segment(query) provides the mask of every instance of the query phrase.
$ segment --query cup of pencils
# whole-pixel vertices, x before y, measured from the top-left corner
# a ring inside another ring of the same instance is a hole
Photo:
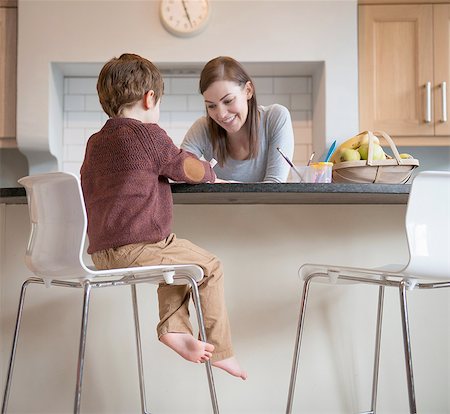
[[[309,166],[295,166],[295,170],[291,174],[292,180],[293,182],[314,183],[331,183],[332,179],[332,169],[333,163],[329,162],[317,162],[313,163],[310,163]]]

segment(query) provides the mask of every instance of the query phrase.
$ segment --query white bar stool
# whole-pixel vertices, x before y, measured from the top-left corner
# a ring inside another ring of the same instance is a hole
[[[59,172],[24,177],[18,181],[26,188],[31,225],[31,232],[26,252],[25,260],[28,267],[36,276],[27,279],[22,286],[10,359],[1,413],[5,414],[7,410],[16,353],[25,300],[26,289],[31,284],[75,288],[83,289],[83,306],[76,380],[75,398],[73,412],[80,413],[84,361],[91,289],[129,285],[131,288],[137,348],[138,370],[142,413],[148,413],[146,398],[136,290],[136,284],[146,283],[157,284],[161,283],[190,285],[199,327],[200,339],[206,342],[206,337],[197,283],[203,279],[203,270],[197,265],[168,265],[138,267],[98,271],[86,266],[82,259],[87,226],[87,217],[81,188],[78,178],[72,174]],[[210,360],[209,361],[205,363],[212,405],[214,414],[219,412]]]
[[[332,284],[341,281],[374,285],[379,287],[378,308],[376,332],[371,408],[365,414],[376,414],[376,408],[384,292],[385,287],[394,287],[399,290],[405,360],[406,368],[409,408],[411,414],[417,414],[415,394],[406,290],[421,289],[434,289],[450,287],[450,172],[427,171],[418,174],[413,181],[408,201],[406,217],[406,230],[410,259],[405,266],[388,265],[375,269],[355,268],[321,264],[304,264],[299,271],[300,278],[304,281],[290,381],[286,413],[292,413],[302,335],[310,285],[313,280],[321,280]]]

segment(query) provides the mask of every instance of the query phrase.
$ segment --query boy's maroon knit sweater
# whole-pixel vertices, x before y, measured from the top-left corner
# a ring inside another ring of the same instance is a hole
[[[170,186],[168,179],[192,183],[214,181],[215,175],[208,162],[203,162],[205,173],[201,181],[194,181],[187,176],[184,170],[184,160],[193,155],[176,147],[163,129],[155,124],[145,124],[137,120],[128,118],[115,118],[108,120],[99,132],[91,136],[87,144],[85,157],[81,170],[81,181],[88,218],[89,253],[133,243],[146,242],[155,243],[164,239],[171,233],[173,204]]]

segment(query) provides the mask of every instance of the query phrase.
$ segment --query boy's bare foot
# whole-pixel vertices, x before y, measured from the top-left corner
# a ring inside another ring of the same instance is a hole
[[[186,333],[166,333],[160,337],[160,341],[172,349],[184,358],[189,361],[197,363],[206,362],[211,358],[214,347],[213,345],[196,339],[191,335]]]
[[[238,362],[235,357],[231,357],[226,359],[218,361],[212,363],[213,366],[220,368],[232,375],[240,378],[244,380],[248,379],[247,378],[247,373],[241,369]]]

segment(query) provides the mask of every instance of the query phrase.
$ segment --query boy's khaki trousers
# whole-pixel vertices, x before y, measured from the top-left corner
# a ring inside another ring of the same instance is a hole
[[[211,361],[213,362],[228,358],[233,355],[229,322],[224,299],[224,287],[222,265],[217,257],[187,240],[178,238],[173,233],[164,240],[154,244],[143,243],[131,244],[99,251],[92,254],[92,259],[97,269],[107,269],[154,265],[189,264],[196,264],[204,270],[204,278],[199,284],[199,291],[201,306],[204,318],[207,341],[215,346]],[[174,332],[193,334],[192,326],[189,320],[189,309],[190,289],[189,285],[168,285],[163,283],[158,286],[159,312],[160,321],[157,327],[158,338],[167,333]]]

